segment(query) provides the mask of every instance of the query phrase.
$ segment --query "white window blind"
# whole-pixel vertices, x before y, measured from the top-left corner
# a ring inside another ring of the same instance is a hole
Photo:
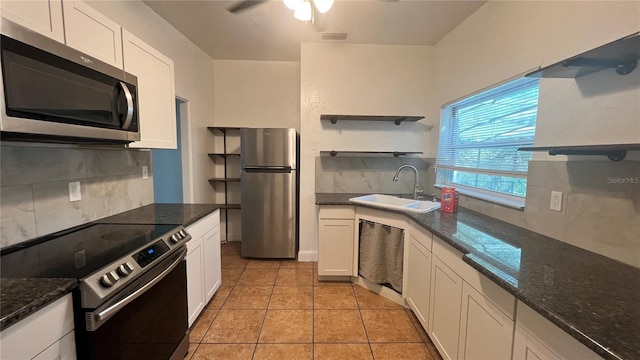
[[[518,152],[516,148],[533,145],[535,132],[539,83],[538,79],[522,78],[462,99],[442,108],[440,138],[437,163],[438,182],[451,186],[459,186],[518,197],[524,197],[526,190],[526,176],[528,168],[528,162],[531,158],[531,152]]]

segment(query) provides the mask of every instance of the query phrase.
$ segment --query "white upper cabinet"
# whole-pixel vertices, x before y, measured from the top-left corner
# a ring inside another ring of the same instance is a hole
[[[3,0],[0,3],[1,15],[5,18],[64,44],[64,34],[62,4],[62,0],[36,0],[32,1],[16,0],[7,1]]]
[[[67,45],[118,68],[123,69],[122,46],[122,31],[120,26],[100,13],[84,2],[75,0],[65,0],[63,3],[64,13],[65,39]]]
[[[154,148],[177,149],[175,98],[174,64],[172,60],[133,35],[123,28],[124,67],[125,71],[137,76],[138,86],[139,119],[140,127],[141,141],[131,143],[130,147],[143,148]]]

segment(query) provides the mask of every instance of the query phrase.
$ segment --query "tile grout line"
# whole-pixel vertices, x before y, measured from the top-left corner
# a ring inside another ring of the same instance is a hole
[[[268,312],[268,308],[271,300],[277,279],[279,275],[279,271],[281,266],[279,263],[278,268],[276,274],[276,279],[275,277],[274,282],[272,285],[271,292],[269,296],[269,300],[268,300],[260,329],[258,333],[258,337],[257,337],[255,346],[254,351],[252,355],[252,359],[254,359],[257,351],[258,349],[259,340],[263,330],[265,322],[266,322],[266,316]]]
[[[372,347],[368,332],[366,326],[364,322],[364,319],[362,315],[362,310],[360,305],[360,301],[359,301],[354,288],[354,284],[352,283],[351,282],[351,287],[356,303],[364,331],[367,338],[367,341],[371,355],[372,359],[376,360],[375,359],[375,356],[374,356]]]

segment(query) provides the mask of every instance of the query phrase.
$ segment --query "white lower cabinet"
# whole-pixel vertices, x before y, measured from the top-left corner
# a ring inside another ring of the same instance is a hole
[[[32,359],[33,360],[76,360],[75,343],[75,337],[74,330],[68,333],[61,339],[47,348],[47,349]]]
[[[187,265],[187,289],[189,326],[191,326],[208,302],[213,296],[221,284],[220,227],[219,209],[187,227],[187,229],[192,238],[187,244],[187,253],[186,257]]]
[[[518,310],[516,320],[515,338],[513,352],[513,360],[545,360],[549,359],[554,360],[602,360],[602,358],[591,350],[538,313],[522,302],[518,301],[517,306]]]
[[[432,249],[433,253],[431,267],[431,289],[428,327],[427,332],[444,359],[489,360],[507,360],[511,358],[514,328],[515,300],[513,296],[463,261],[462,254],[434,235]]]
[[[444,359],[458,359],[458,343],[459,337],[460,311],[462,296],[462,278],[446,265],[437,257],[433,255],[431,267],[431,290],[428,327],[427,331],[431,339]]]
[[[321,206],[319,212],[319,230],[318,253],[318,276],[355,276],[354,271],[354,225],[355,211],[353,207],[337,206]]]
[[[220,227],[218,224],[214,229],[210,230],[205,234],[203,239],[204,241],[203,247],[204,253],[204,280],[205,298],[207,303],[209,302],[221,284],[221,266]]]
[[[429,308],[429,299],[431,280],[431,267],[432,255],[430,251],[431,241],[431,234],[412,229],[410,227],[409,240],[407,250],[406,281],[406,285],[404,289],[405,300],[412,310],[424,328],[427,328]]]
[[[510,359],[513,340],[514,320],[504,313],[485,296],[463,281],[460,325],[460,334],[458,352],[458,358],[471,360],[480,359]]]
[[[72,298],[71,293],[44,307],[40,310],[1,332],[0,359],[20,360],[25,359],[50,360],[76,360]]]
[[[188,321],[190,327],[203,309],[205,304],[204,275],[204,254],[203,238],[193,238],[193,237],[187,244],[188,251],[186,256],[187,266],[187,287],[188,309]]]

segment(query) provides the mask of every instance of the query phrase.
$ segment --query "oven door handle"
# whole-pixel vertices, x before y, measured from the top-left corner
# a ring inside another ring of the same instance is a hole
[[[134,292],[112,305],[96,314],[95,317],[99,322],[104,321],[112,316],[128,304],[142,295],[171,272],[184,258],[187,252],[186,248],[181,251],[181,254],[178,259],[171,264],[168,268],[163,271],[157,276]]]

